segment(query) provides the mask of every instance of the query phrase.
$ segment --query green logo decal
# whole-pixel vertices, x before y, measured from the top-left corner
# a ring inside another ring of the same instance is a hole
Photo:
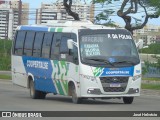
[[[100,76],[102,74],[103,70],[103,68],[99,67],[97,68],[95,68],[93,72],[94,76]]]
[[[62,95],[67,95],[68,93],[68,85],[67,76],[69,68],[69,63],[68,65],[66,61],[63,61],[53,60],[53,64],[52,62],[53,67],[53,71],[52,75],[54,84],[56,88],[57,92],[58,93]]]

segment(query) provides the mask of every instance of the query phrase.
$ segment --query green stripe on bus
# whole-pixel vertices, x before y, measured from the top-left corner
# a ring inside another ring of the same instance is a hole
[[[57,32],[62,32],[63,30],[63,28],[57,28]]]
[[[50,28],[50,32],[55,32],[56,28]]]
[[[59,94],[61,95],[65,95],[63,89],[61,85],[60,80],[56,80],[56,85],[58,88]]]
[[[68,66],[66,62],[67,61],[60,61],[61,67],[63,69],[65,69],[65,76],[67,76],[68,72]]]
[[[54,65],[55,66],[53,67],[58,69],[58,74],[59,76],[61,72],[60,69],[59,61],[57,60],[53,60]]]
[[[61,75],[62,84],[64,88],[65,93],[68,94],[68,83],[67,85],[68,81],[66,80],[64,80],[64,74]]]

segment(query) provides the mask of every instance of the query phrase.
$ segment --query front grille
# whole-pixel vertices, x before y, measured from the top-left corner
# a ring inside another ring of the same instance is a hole
[[[100,77],[101,83],[105,92],[124,92],[127,86],[129,77]]]

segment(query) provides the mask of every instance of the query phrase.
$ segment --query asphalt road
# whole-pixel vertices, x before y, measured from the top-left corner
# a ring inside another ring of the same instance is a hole
[[[152,95],[146,95],[142,94],[140,97],[136,97],[133,103],[134,104],[129,105],[123,104],[123,100],[93,100],[89,99],[84,101],[83,104],[73,104],[71,101],[71,97],[67,97],[50,94],[47,95],[45,100],[35,100],[30,98],[28,89],[17,86],[12,84],[11,81],[7,80],[0,80],[0,111],[160,111],[160,96]],[[136,120],[147,120],[147,118],[140,118]],[[155,118],[153,119],[157,120],[160,118]],[[95,118],[91,120],[96,120],[96,118]],[[131,120],[134,120],[134,118],[131,118]],[[70,120],[74,119],[73,117],[72,119],[68,119]],[[121,119],[123,120],[127,119],[126,117],[125,119]],[[82,118],[77,118],[80,119]]]

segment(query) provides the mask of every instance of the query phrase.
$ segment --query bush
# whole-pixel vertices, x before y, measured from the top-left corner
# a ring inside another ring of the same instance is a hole
[[[144,48],[138,51],[141,53],[154,54],[160,54],[160,48],[159,50],[160,46],[160,43],[153,43],[155,44],[151,44],[147,47],[149,48]]]
[[[0,70],[11,70],[11,51],[12,41],[8,40],[0,40]]]

